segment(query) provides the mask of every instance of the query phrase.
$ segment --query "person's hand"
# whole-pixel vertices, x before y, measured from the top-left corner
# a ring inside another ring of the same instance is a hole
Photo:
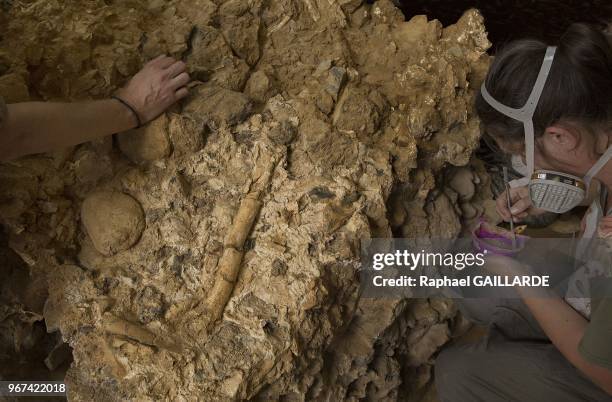
[[[186,70],[186,63],[164,55],[162,55],[147,63],[137,74],[133,76],[126,86],[118,91],[117,95],[135,109],[138,114],[142,125],[156,118],[174,103],[188,95],[188,90],[186,86],[191,80]]]
[[[529,190],[527,186],[522,186],[520,187],[510,188],[510,198],[511,210],[508,209],[507,202],[506,191],[502,192],[496,199],[496,209],[498,213],[504,221],[509,222],[512,217],[514,222],[519,222],[530,215],[537,215],[546,212],[545,210],[534,208],[529,195]]]

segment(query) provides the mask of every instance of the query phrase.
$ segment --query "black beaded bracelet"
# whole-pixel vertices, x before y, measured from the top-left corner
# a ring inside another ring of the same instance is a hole
[[[117,96],[113,95],[112,97],[111,95],[111,99],[115,99],[128,108],[135,117],[137,121],[137,127],[135,128],[139,128],[143,125],[142,124],[140,117],[138,113],[133,106],[132,107],[129,103]]]

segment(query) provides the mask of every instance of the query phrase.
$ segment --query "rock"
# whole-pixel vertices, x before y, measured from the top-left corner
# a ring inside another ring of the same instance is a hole
[[[455,170],[452,177],[448,183],[451,188],[456,192],[457,192],[461,201],[468,201],[472,199],[476,191],[476,187],[475,183],[477,178],[469,167],[463,167]]]
[[[95,248],[104,255],[109,256],[129,249],[138,241],[145,227],[144,213],[139,203],[129,195],[114,191],[99,191],[91,194],[84,200],[81,210],[81,217],[86,232],[89,236]]]
[[[466,203],[461,204],[460,209],[461,207],[462,214],[462,218],[466,220],[472,219],[476,217],[480,211],[471,204],[466,202]]]
[[[429,360],[439,348],[449,340],[450,336],[448,326],[445,322],[441,324],[434,324],[422,334],[414,333],[414,335],[420,335],[417,337],[409,337],[408,341],[410,345],[408,350],[410,351],[409,358],[409,365],[417,367],[429,361]]]
[[[444,212],[445,211],[455,210],[449,199],[444,193],[440,193],[433,201],[432,203],[427,205],[426,209],[430,218],[430,226],[429,228],[432,238],[452,239],[457,237],[461,231],[462,226],[458,216],[453,213]]]
[[[197,25],[192,32],[190,45],[191,50],[187,56],[186,61],[192,77],[197,80],[213,83],[219,86],[236,91],[241,91],[244,86],[249,75],[249,65],[243,60],[235,56],[223,35],[219,30],[211,26],[205,25]]]
[[[25,102],[30,99],[28,88],[25,81],[22,76],[16,73],[8,73],[10,74],[0,75],[0,93],[6,103],[14,103]]]
[[[342,8],[346,13],[353,13],[356,9],[360,7],[363,2],[363,0],[339,0],[338,2]]]
[[[328,71],[328,76],[325,83],[325,89],[332,97],[336,101],[341,88],[345,81],[346,77],[346,69],[341,67],[333,67]]]
[[[163,295],[155,288],[151,286],[147,286],[138,294],[134,301],[138,319],[143,323],[147,324],[162,317],[165,310]]]
[[[377,91],[362,87],[357,88],[349,86],[345,91],[345,96],[338,102],[333,119],[338,129],[345,132],[354,133],[361,137],[366,138],[376,132],[379,127],[385,106],[384,101]]]
[[[316,99],[315,101],[317,106],[324,114],[329,115],[333,110],[335,104],[334,99],[326,90],[322,90],[316,95]]]
[[[47,356],[44,361],[45,365],[50,371],[54,371],[72,358],[72,354],[69,345],[63,342],[57,344]]]
[[[163,113],[161,116],[141,128],[131,130],[117,135],[120,150],[133,162],[138,163],[152,161],[164,158],[170,155],[171,151],[171,147],[167,132],[168,130],[168,117]]]
[[[232,16],[222,20],[222,29],[224,36],[234,52],[242,59],[246,61],[249,66],[254,66],[260,58],[260,52],[258,39],[260,22],[260,18],[253,15],[248,11],[242,15],[237,17]],[[241,2],[241,6],[249,3]]]
[[[244,60],[243,60],[234,57],[229,59],[224,59],[223,63],[210,73],[210,77],[209,82],[233,91],[237,91],[239,92],[243,90],[249,77],[249,67]]]
[[[258,102],[265,102],[267,98],[267,94],[270,87],[270,81],[266,75],[263,71],[255,71],[250,77],[246,84],[245,93],[252,99]]]
[[[214,13],[218,10],[216,4],[210,0],[194,0],[187,2],[181,2],[177,4],[178,12],[183,18],[188,18],[198,27],[205,27],[210,25],[214,17]]]
[[[268,138],[276,144],[281,145],[287,145],[291,143],[297,133],[297,129],[294,124],[286,120],[285,120],[272,127],[268,133]]]
[[[223,124],[237,124],[245,120],[250,113],[252,105],[247,96],[239,92],[233,91],[214,85],[201,85],[194,90],[190,99],[186,104],[183,111],[197,120],[203,119],[215,126]]]
[[[207,131],[207,127],[191,118],[183,115],[174,114],[170,116],[168,128],[169,137],[172,144],[173,152],[174,156],[182,156],[194,153],[202,149],[205,143],[205,136]]]
[[[211,75],[213,71],[223,64],[225,60],[233,58],[232,51],[220,31],[210,26],[198,26],[194,28],[191,39],[191,51],[186,60],[192,71],[197,75],[203,74],[207,76]]]
[[[72,164],[76,180],[86,188],[88,193],[97,183],[112,174],[113,168],[111,155],[113,148],[113,144],[112,137],[109,136],[80,145],[70,156],[73,160]]]
[[[376,23],[387,24],[395,24],[400,23],[404,21],[404,16],[399,9],[395,6],[391,0],[378,0],[372,7],[371,13],[373,18]]]

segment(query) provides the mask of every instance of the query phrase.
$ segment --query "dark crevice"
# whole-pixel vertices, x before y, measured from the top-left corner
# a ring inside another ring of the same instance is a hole
[[[583,22],[597,25],[602,28],[612,22],[612,3],[608,0],[394,0],[401,9],[408,20],[415,15],[424,14],[430,19],[437,19],[445,26],[455,23],[468,8],[477,8],[483,14],[490,41],[494,44],[494,48],[508,41],[528,37],[542,40],[554,45],[570,24],[577,22]]]

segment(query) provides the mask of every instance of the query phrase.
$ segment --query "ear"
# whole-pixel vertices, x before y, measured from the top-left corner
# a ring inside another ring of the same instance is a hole
[[[570,128],[558,125],[554,125],[546,128],[543,137],[543,139],[547,146],[551,149],[563,151],[570,151],[576,149],[580,143],[581,135]]]

